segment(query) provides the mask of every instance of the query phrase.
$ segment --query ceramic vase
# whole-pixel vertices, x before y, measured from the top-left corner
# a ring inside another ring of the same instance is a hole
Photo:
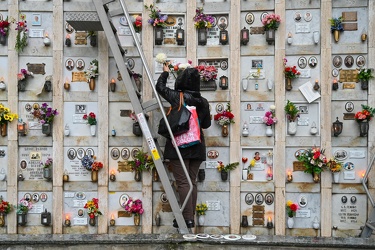
[[[52,124],[44,123],[46,124],[42,124],[42,133],[48,136],[50,136],[52,133]]]
[[[360,137],[366,137],[368,134],[369,128],[369,124],[367,120],[365,120],[363,121],[358,123],[359,125],[360,133]]]
[[[198,215],[198,224],[199,226],[203,226],[205,221],[205,215]]]
[[[98,171],[91,171],[91,181],[93,182],[97,182],[98,180]]]
[[[136,214],[138,213],[134,214],[134,224],[135,226],[139,226],[140,224],[140,214]]]
[[[248,174],[248,170],[247,169],[243,169],[242,172],[242,178],[243,180],[247,180]]]
[[[293,217],[289,217],[288,216],[287,223],[289,229],[293,228],[294,224],[294,218]]]
[[[338,183],[339,182],[340,172],[334,172],[332,173],[333,175],[333,181],[334,183]]]
[[[91,91],[95,90],[96,82],[95,84],[95,79],[93,76],[91,79],[90,77],[89,84],[89,88]]]
[[[288,91],[292,90],[292,87],[291,78],[285,78],[285,89]]]
[[[92,136],[95,136],[96,134],[96,125],[90,125],[90,132]]]
[[[267,126],[266,131],[266,136],[270,137],[274,135],[273,134],[272,126]]]
[[[289,135],[295,135],[297,131],[297,122],[296,122],[292,121],[294,122],[289,122],[288,125],[288,129],[287,131]]]
[[[229,134],[229,130],[228,125],[223,125],[222,128],[222,135],[223,137],[227,137]]]
[[[1,125],[1,136],[3,137],[7,136],[7,122],[3,123]]]
[[[221,172],[221,177],[222,181],[227,181],[228,177],[228,172],[227,172],[223,170]]]

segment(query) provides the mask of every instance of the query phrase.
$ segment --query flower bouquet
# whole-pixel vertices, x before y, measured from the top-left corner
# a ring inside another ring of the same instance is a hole
[[[52,124],[53,121],[56,115],[57,116],[59,114],[57,110],[58,109],[53,109],[50,107],[49,107],[47,103],[43,103],[41,107],[42,108],[37,109],[30,113],[31,114],[35,117],[33,118],[37,118],[41,124]]]
[[[223,126],[230,125],[228,124],[234,123],[234,116],[232,112],[231,111],[230,107],[230,103],[227,103],[227,109],[222,111],[218,113],[214,116],[214,120],[216,121],[218,125]]]
[[[98,65],[98,61],[97,59],[93,59],[95,60],[91,61],[89,67],[84,72],[85,76],[87,80],[88,83],[91,80],[89,79],[95,78],[97,77],[99,73],[98,68],[99,70]]]
[[[48,167],[52,166],[53,162],[53,159],[49,157],[48,157],[46,161],[44,162],[41,161],[40,164],[43,168],[50,168]]]
[[[13,206],[8,202],[3,200],[2,196],[0,196],[0,214],[7,214],[12,210]]]
[[[95,218],[97,216],[102,215],[101,211],[99,209],[99,204],[98,206],[99,199],[95,198],[94,198],[91,200],[86,202],[86,204],[84,206],[85,209],[87,209],[87,212],[88,214],[91,219]]]
[[[337,173],[341,171],[342,169],[342,163],[338,161],[333,158],[331,158],[326,164],[327,168],[333,173]]]
[[[329,19],[331,26],[331,32],[334,33],[334,31],[344,31],[343,25],[342,24],[343,20],[344,20],[342,16],[339,16],[341,17]]]
[[[303,164],[305,168],[304,172],[306,173],[310,173],[314,175],[314,177],[324,171],[324,170],[327,166],[327,159],[323,152],[326,150],[321,149],[318,147],[313,147],[310,149],[308,149],[304,151],[297,156],[298,161],[303,163]],[[315,181],[319,181],[319,179]]]
[[[11,122],[15,119],[18,119],[18,114],[14,113],[11,113],[9,108],[5,107],[1,102],[0,105],[0,124],[6,124],[7,122]]]
[[[301,73],[298,71],[296,66],[288,66],[286,65],[287,61],[286,57],[285,59],[284,57],[284,70],[285,78],[290,79],[298,78],[299,77]]]
[[[263,17],[262,22],[263,25],[265,30],[277,30],[280,24],[281,20],[280,16],[276,14],[272,13],[274,14],[268,14]]]
[[[26,15],[24,14],[20,14],[20,20],[17,22],[16,23],[17,27],[15,29],[17,32],[15,47],[15,49],[18,53],[22,51],[23,51],[24,47],[26,47],[27,46],[28,32],[26,17]]]
[[[146,10],[150,10],[151,13],[149,15],[148,23],[155,27],[155,26],[164,27],[166,26],[165,20],[166,21],[169,15],[161,14],[161,11],[155,6],[151,4],[150,6],[144,5],[144,6]]]
[[[103,168],[103,163],[99,161],[94,161],[92,165],[91,166],[91,171],[98,171]]]
[[[205,215],[207,210],[208,210],[208,207],[206,203],[200,203],[196,205],[196,211],[198,215]]]
[[[217,79],[217,75],[218,71],[216,67],[214,66],[208,66],[200,65],[195,67],[198,71],[200,76],[200,80],[206,82]]]
[[[375,112],[375,108],[373,108],[367,105],[363,105],[362,103],[362,111],[357,112],[354,117],[357,122],[360,123],[364,121],[370,121],[374,116]]]
[[[196,11],[196,13],[193,19],[195,23],[194,22],[194,26],[198,29],[205,28],[211,28],[213,24],[215,21],[214,17],[210,15],[204,14],[203,9],[204,8],[197,8]]]
[[[224,163],[220,161],[218,161],[219,165],[218,164],[217,168],[219,172],[225,171],[223,172],[228,172],[235,169],[239,164],[239,162],[230,163],[226,165],[222,164]]]
[[[25,69],[21,69],[20,73],[17,74],[17,77],[18,81],[21,81],[27,78],[28,77],[33,77],[33,73]]]
[[[296,211],[300,208],[299,207],[296,203],[294,203],[290,200],[288,200],[286,205],[286,209],[288,217],[292,218],[293,217],[296,215]]]
[[[132,169],[132,171],[142,171],[147,170],[151,171],[155,166],[151,155],[148,155],[148,153],[143,151],[144,150],[139,150],[135,155],[133,160],[128,162]]]
[[[83,119],[86,120],[87,120],[87,124],[90,125],[96,125],[97,123],[96,117],[95,113],[91,112],[87,115],[88,114],[83,115]]]
[[[133,23],[133,26],[136,32],[139,32],[137,33],[141,32],[142,28],[142,17],[141,15],[138,15],[134,16],[135,19]]]
[[[142,201],[140,199],[132,200],[134,199],[130,197],[124,205],[125,209],[125,211],[131,214],[138,214],[140,215],[144,213],[143,204],[142,206]]]
[[[33,205],[31,202],[32,201],[25,200],[27,199],[22,198],[17,206],[17,213],[20,214],[27,214],[30,209],[32,209]]]
[[[8,17],[4,20],[0,20],[0,44],[5,45],[6,43],[6,37],[8,37],[9,31],[9,27],[10,23],[8,21]]]
[[[286,116],[289,122],[295,122],[296,120],[299,116],[299,110],[296,105],[292,102],[288,100],[287,99],[287,104],[285,105],[284,110],[286,112]]]
[[[278,120],[277,119],[275,116],[275,107],[276,106],[272,105],[270,106],[270,110],[266,112],[264,117],[263,118],[263,123],[264,123],[268,126],[272,126],[272,125],[277,123]]]
[[[94,157],[92,156],[86,155],[81,159],[81,163],[83,167],[90,171],[91,171],[93,163],[94,163]]]

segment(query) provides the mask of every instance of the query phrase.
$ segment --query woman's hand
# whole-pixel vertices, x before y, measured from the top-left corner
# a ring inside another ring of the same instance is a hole
[[[169,67],[167,66],[171,63],[169,62],[165,62],[163,65],[163,71],[168,72],[169,72]]]

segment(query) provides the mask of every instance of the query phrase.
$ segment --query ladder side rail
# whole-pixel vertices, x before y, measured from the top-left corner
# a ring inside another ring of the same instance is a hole
[[[375,203],[373,198],[366,184],[368,177],[374,163],[375,159],[375,153],[374,155],[368,166],[364,176],[362,180],[362,184],[371,203],[373,208],[375,207]]]
[[[148,77],[149,80],[151,84],[152,89],[162,114],[163,118],[167,121],[167,118],[161,101],[154,84],[154,80],[146,61],[145,56],[142,49],[138,39],[136,35],[134,34],[136,33],[134,28],[133,25],[130,25],[132,22],[126,5],[123,0],[119,0],[120,4],[122,8],[126,19],[129,25],[130,30],[133,38],[136,44],[137,49]],[[189,191],[184,201],[181,206],[181,210],[182,212],[185,206],[186,206],[187,202],[190,197],[192,193],[193,187],[192,183],[189,177],[189,175],[178,147],[175,147],[178,157],[180,161],[189,184]],[[167,126],[167,128],[172,139],[172,143],[176,146],[176,143],[172,132],[168,122],[166,122]]]

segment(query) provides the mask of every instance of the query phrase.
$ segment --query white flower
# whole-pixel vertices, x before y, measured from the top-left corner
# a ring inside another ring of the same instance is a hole
[[[187,63],[183,64],[179,64],[179,66],[178,66],[180,70],[185,70],[187,68],[191,68],[192,67],[191,64]]]
[[[270,110],[275,110],[276,108],[276,106],[275,105],[271,105],[270,108]]]
[[[166,54],[162,53],[160,53],[156,55],[156,57],[155,61],[162,64],[166,62],[167,58]]]

